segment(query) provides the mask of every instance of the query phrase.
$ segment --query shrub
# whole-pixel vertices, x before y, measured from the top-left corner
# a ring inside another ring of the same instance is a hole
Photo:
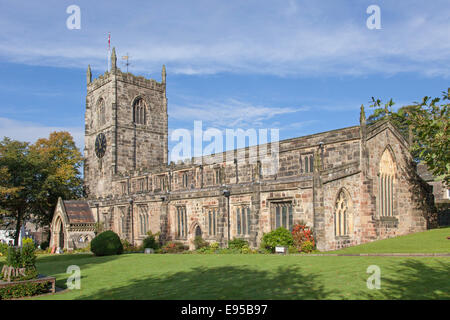
[[[35,245],[32,239],[28,238],[24,238],[22,242],[22,247],[20,255],[21,264],[23,268],[30,269],[35,269],[36,256],[35,253]]]
[[[245,246],[249,247],[248,246],[248,242],[246,240],[239,238],[234,238],[233,240],[229,241],[228,246],[228,248],[233,249],[241,249]]]
[[[169,242],[164,246],[162,247],[161,252],[162,253],[179,253],[185,251],[189,249],[187,246],[180,242]]]
[[[0,243],[0,256],[6,256],[7,254],[8,248],[9,246],[5,243]]]
[[[46,250],[49,246],[49,241],[43,241],[42,243],[41,241],[40,248],[42,250]]]
[[[16,269],[10,275],[8,271],[3,274],[3,279],[6,280],[9,278],[9,280],[15,281],[32,279],[37,277],[37,270],[35,265],[36,257],[35,250],[35,245],[32,239],[28,238],[24,238],[22,244],[22,248],[12,247],[14,246],[8,247],[7,253],[6,266]],[[24,272],[23,274],[20,274],[19,271]],[[21,271],[17,269],[25,269]]]
[[[248,245],[244,245],[240,250],[240,253],[243,254],[253,254],[257,253],[257,250],[251,249]]]
[[[127,252],[128,253],[132,252],[136,252],[140,250],[140,249],[132,244],[126,239],[121,239],[121,241],[123,248],[123,252]]]
[[[7,251],[6,265],[9,266],[16,268],[22,268],[21,261],[20,249],[16,247],[10,246]]]
[[[209,247],[210,247],[211,250],[215,251],[219,249],[219,244],[218,242],[214,242],[212,243],[211,243]]]
[[[51,286],[50,282],[42,283],[34,283],[30,283],[18,284],[11,286],[4,287],[0,288],[0,300],[6,299],[17,298],[28,296],[31,296],[48,292]]]
[[[303,223],[294,226],[293,229],[292,234],[294,245],[298,250],[298,251],[305,252],[310,252],[314,250],[315,248],[315,240],[313,234],[313,230],[311,229]],[[305,246],[302,244],[306,242],[308,243]],[[312,247],[312,249],[309,248]],[[306,250],[308,251],[303,251]]]
[[[315,248],[314,244],[312,243],[314,242],[308,241],[304,241],[301,246],[301,252],[308,253],[312,252]]]
[[[91,251],[97,256],[103,256],[119,254],[123,253],[123,246],[118,235],[112,231],[108,230],[108,231],[103,232],[96,236],[91,242]]]
[[[279,228],[263,235],[261,245],[261,247],[271,251],[272,252],[274,252],[275,248],[275,247],[280,246],[288,247],[292,245],[293,245],[293,239],[292,235],[286,228],[282,227]]]
[[[150,232],[149,232],[147,237],[143,240],[143,248],[150,248],[155,250],[159,249],[160,246],[157,240],[156,240],[154,235]]]
[[[196,236],[194,240],[194,245],[196,250],[198,249],[205,248],[206,248],[210,245],[200,236]]]
[[[299,253],[299,249],[296,248],[298,247],[293,246],[289,246],[288,251],[289,254],[295,254]]]

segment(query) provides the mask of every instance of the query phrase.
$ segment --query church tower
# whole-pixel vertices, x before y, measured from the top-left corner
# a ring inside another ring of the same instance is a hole
[[[168,126],[165,67],[163,66],[161,82],[128,73],[123,73],[117,66],[117,59],[115,49],[113,47],[111,58],[111,69],[93,81],[90,66],[87,72],[87,88],[85,122],[85,156],[84,171],[85,187],[89,199],[101,198],[112,194],[112,180],[115,175],[137,170],[148,170],[158,166],[166,166],[168,159]]]

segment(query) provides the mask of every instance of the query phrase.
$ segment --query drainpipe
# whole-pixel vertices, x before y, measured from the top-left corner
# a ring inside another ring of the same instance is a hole
[[[96,203],[96,207],[97,219],[97,223],[101,222],[99,220],[99,203]]]
[[[227,225],[228,241],[227,246],[230,240],[230,197],[230,191],[226,189],[224,191],[223,189],[223,194],[227,199]]]

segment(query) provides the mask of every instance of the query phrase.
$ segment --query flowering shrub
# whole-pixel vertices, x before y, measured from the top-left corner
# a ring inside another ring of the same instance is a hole
[[[313,234],[313,230],[304,224],[298,224],[293,227],[292,234],[294,245],[298,250],[300,252],[308,252],[306,253],[313,251],[315,248],[315,240]]]
[[[169,242],[164,246],[162,247],[161,252],[162,253],[179,253],[188,250],[188,247],[183,244],[184,243],[178,242]]]

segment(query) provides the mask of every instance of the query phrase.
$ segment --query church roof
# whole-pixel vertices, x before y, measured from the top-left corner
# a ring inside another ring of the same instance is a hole
[[[92,213],[87,201],[81,200],[63,200],[64,208],[70,223],[95,223]]]

